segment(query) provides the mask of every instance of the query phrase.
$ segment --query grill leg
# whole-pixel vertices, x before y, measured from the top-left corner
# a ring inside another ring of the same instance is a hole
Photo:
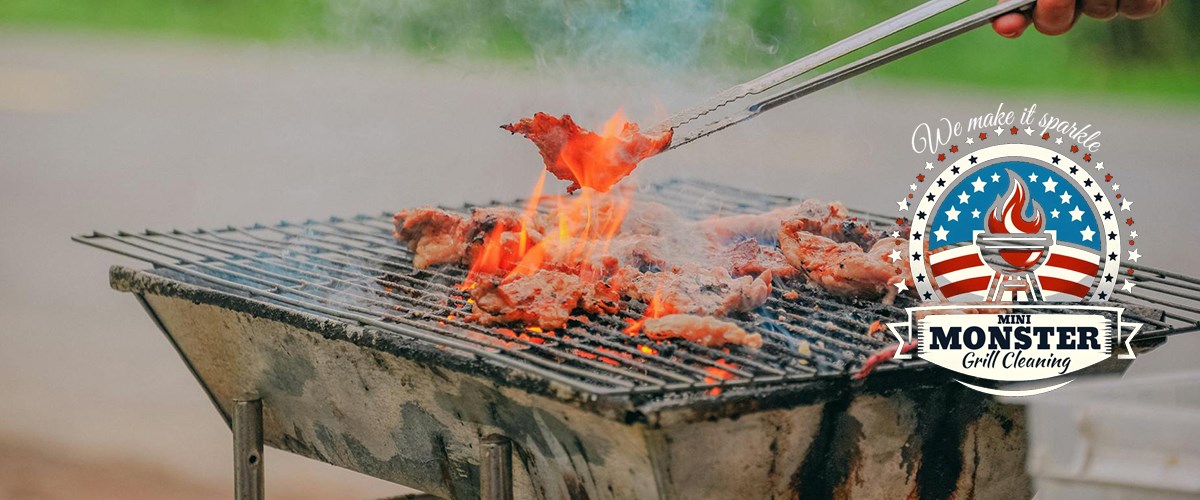
[[[493,435],[483,438],[482,443],[481,478],[480,492],[482,500],[513,500],[512,470],[512,448],[511,441],[503,436]]]
[[[264,496],[263,439],[262,400],[255,398],[246,398],[233,400],[232,424],[234,453],[234,462],[235,500],[262,500]]]

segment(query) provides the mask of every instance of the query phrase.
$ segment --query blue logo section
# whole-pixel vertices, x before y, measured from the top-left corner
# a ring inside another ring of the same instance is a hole
[[[1108,237],[1098,223],[1091,199],[1069,180],[1050,168],[1023,161],[1008,161],[989,165],[960,178],[941,199],[927,236],[928,248],[932,250],[961,243],[972,243],[973,231],[986,230],[986,222],[992,208],[999,197],[1001,205],[1009,187],[1009,170],[1021,177],[1028,187],[1033,199],[1043,209],[1044,231],[1056,231],[1056,241],[1080,246],[1099,252],[1103,240]]]

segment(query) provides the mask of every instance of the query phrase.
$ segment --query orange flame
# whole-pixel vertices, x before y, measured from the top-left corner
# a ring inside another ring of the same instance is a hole
[[[642,318],[635,320],[626,318],[626,322],[630,324],[622,332],[634,336],[640,333],[647,319],[658,318],[676,312],[670,304],[662,300],[661,295],[661,289],[656,289],[644,313]]]
[[[498,223],[485,238],[480,249],[474,253],[467,278],[460,288],[465,290],[484,277],[504,277],[527,276],[547,268],[573,272],[586,279],[599,279],[594,274],[585,272],[593,258],[607,255],[611,242],[619,233],[632,201],[632,191],[615,189],[605,194],[585,188],[576,197],[543,196],[547,172],[543,170],[516,225]],[[628,123],[619,110],[605,125],[588,149],[589,154],[580,154],[567,147],[561,153],[561,160],[584,185],[614,183],[625,174],[609,180],[610,157],[621,154],[623,143],[620,136]],[[545,217],[543,210],[551,211],[551,216]]]

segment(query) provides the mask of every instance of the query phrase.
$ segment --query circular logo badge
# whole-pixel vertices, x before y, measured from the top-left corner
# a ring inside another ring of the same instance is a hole
[[[1108,300],[1119,280],[1125,240],[1133,244],[1131,205],[1100,161],[1095,163],[1090,153],[1078,157],[1040,145],[1015,142],[987,141],[987,133],[980,134],[979,147],[954,158],[939,153],[937,163],[947,163],[939,174],[929,161],[905,199],[898,202],[900,212],[910,212],[909,258],[915,290],[923,301],[960,303],[1074,302]],[[1008,136],[1020,140],[1016,127]],[[1139,256],[1132,250],[1128,257],[1134,262]],[[950,147],[951,154],[959,153],[959,146]],[[1071,146],[1072,153],[1079,153],[1079,147]],[[1128,239],[1122,229],[1131,231]]]

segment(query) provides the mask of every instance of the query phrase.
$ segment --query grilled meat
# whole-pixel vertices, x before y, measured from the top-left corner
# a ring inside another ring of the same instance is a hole
[[[471,221],[461,215],[429,207],[422,207],[414,209],[399,211],[394,217],[394,237],[399,241],[406,244],[410,250],[414,252],[413,263],[416,268],[422,269],[435,265],[455,263],[462,263],[464,255],[465,241]]]
[[[510,132],[523,135],[532,141],[539,150],[548,171],[560,179],[571,181],[568,192],[573,192],[581,187],[587,187],[604,193],[635,169],[639,162],[664,150],[670,145],[672,135],[670,131],[660,136],[652,137],[641,134],[637,125],[633,123],[625,123],[622,129],[614,135],[601,135],[578,126],[567,114],[560,118],[540,112],[531,117],[500,127]]]
[[[588,282],[575,275],[551,270],[540,270],[530,275],[520,275],[480,282],[470,291],[475,304],[474,320],[486,325],[518,323],[529,326],[537,326],[545,330],[562,329],[575,311],[592,314],[611,314],[616,312],[620,298],[617,292],[603,281]]]
[[[805,231],[810,225],[805,220],[785,221],[779,232],[779,244],[787,261],[804,272],[810,282],[836,296],[847,298],[863,298],[872,299],[882,297],[884,304],[892,304],[897,293],[896,283],[911,281],[906,260],[893,262],[887,256],[893,249],[900,249],[903,255],[904,241],[897,238],[888,238],[877,242],[868,253],[856,243],[839,243],[829,238]]]
[[[893,344],[874,353],[867,358],[860,369],[854,376],[855,379],[863,379],[869,375],[877,366],[893,359],[897,353],[897,349],[902,353],[908,353],[916,349],[918,345],[916,340],[906,344]]]
[[[645,320],[642,330],[648,337],[654,340],[682,339],[712,347],[718,347],[728,344],[737,344],[759,349],[763,344],[761,335],[748,333],[739,326],[731,322],[708,316],[699,316],[688,314],[671,314],[664,316]]]
[[[733,276],[757,276],[768,271],[773,277],[787,279],[799,274],[799,270],[787,262],[783,254],[776,248],[764,246],[752,239],[747,239],[733,246],[723,253],[729,260],[729,269]]]
[[[869,224],[851,215],[841,202],[824,202],[814,199],[808,199],[796,205],[778,208],[762,214],[749,214],[712,218],[698,222],[699,227],[708,234],[720,240],[728,240],[740,237],[768,241],[775,239],[782,223],[787,222],[794,224],[795,230],[820,235],[838,242],[851,242],[868,249],[879,237],[879,233],[871,230]]]
[[[750,311],[764,304],[770,295],[772,278],[769,271],[756,277],[744,276],[734,278],[723,268],[711,268],[685,267],[677,269],[659,272],[637,272],[624,267],[610,282],[621,290],[624,295],[649,303],[655,302],[663,312],[721,316],[733,313]]]
[[[506,207],[475,208],[469,218],[460,214],[429,207],[399,211],[394,217],[394,237],[414,252],[413,263],[419,269],[442,264],[463,264],[476,261],[491,241],[495,241],[489,272],[507,272],[516,266],[521,244],[530,247],[538,243],[542,238],[543,226],[539,218],[526,218],[520,211]]]

